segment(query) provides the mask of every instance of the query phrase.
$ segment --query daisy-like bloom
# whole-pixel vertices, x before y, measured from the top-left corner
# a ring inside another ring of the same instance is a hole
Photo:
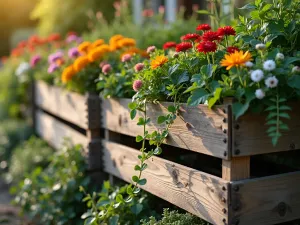
[[[240,50],[236,47],[232,46],[231,47],[227,47],[227,49],[226,49],[228,53],[235,53],[233,52],[238,51]]]
[[[298,66],[294,66],[292,69],[292,73],[294,73],[295,74],[300,73],[300,67]]]
[[[264,62],[263,65],[264,70],[269,71],[271,71],[275,69],[276,67],[276,65],[274,61],[272,60],[268,60]]]
[[[48,68],[47,72],[50,74],[57,70],[59,67],[55,62],[54,64],[50,64]]]
[[[87,56],[81,56],[79,57],[75,60],[73,66],[74,64],[74,69],[77,73],[78,72],[87,66],[90,62]]]
[[[68,51],[68,57],[71,58],[76,58],[81,55],[80,54],[80,53],[77,48],[78,47],[72,47],[74,48],[70,48]]]
[[[194,41],[201,37],[199,34],[193,33],[188,33],[190,34],[185,34],[187,35],[182,36],[182,40],[185,41],[189,40]]]
[[[177,44],[175,43],[177,42],[166,42],[163,46],[163,48],[164,50],[172,48],[175,48]]]
[[[135,80],[133,83],[133,90],[137,92],[140,90],[143,84],[144,83],[140,80]]]
[[[134,67],[135,71],[138,72],[142,70],[143,70],[144,66],[144,64],[142,63],[137,63]]]
[[[211,26],[208,24],[201,24],[197,26],[196,30],[206,31],[211,30]]]
[[[156,47],[154,46],[149,46],[147,49],[147,53],[149,54],[155,51],[156,49]]]
[[[205,41],[218,41],[222,39],[221,35],[217,32],[212,31],[209,31],[205,32],[202,36],[202,40]]]
[[[269,88],[273,88],[277,87],[278,83],[278,79],[274,76],[270,77],[268,77],[265,81],[265,85]]]
[[[217,34],[218,32],[220,36],[227,36],[234,35],[232,36],[236,35],[236,31],[230,26],[225,26],[220,28],[217,30]]]
[[[156,56],[156,58],[152,60],[150,64],[152,69],[155,69],[163,65],[167,62],[168,62],[168,58],[163,55],[159,55],[161,56]]]
[[[82,42],[78,47],[78,51],[82,53],[87,53],[88,51],[88,49],[91,44],[90,42],[84,41],[86,42]]]
[[[76,70],[75,72],[73,65],[69,65],[71,66],[66,67],[63,72],[61,78],[62,82],[65,83],[66,83],[72,79],[72,77],[76,74]]]
[[[266,49],[266,45],[261,43],[260,44],[256,44],[255,48],[257,49],[255,50],[265,50]]]
[[[261,99],[263,99],[265,96],[265,92],[261,89],[257,89],[255,92],[255,94],[256,98]]]
[[[121,61],[123,62],[127,62],[131,60],[132,56],[130,54],[126,54],[122,56]]]
[[[262,80],[264,76],[264,74],[262,70],[258,69],[253,71],[252,71],[250,75],[252,81],[254,82],[258,82]]]
[[[200,52],[202,52],[206,54],[206,53],[211,52],[215,52],[217,48],[217,46],[215,42],[208,41],[204,41],[202,42],[197,46],[197,50]]]
[[[41,56],[39,55],[35,55],[31,58],[30,63],[31,67],[35,67],[39,62],[41,60]]]
[[[106,75],[112,70],[112,68],[110,64],[105,64],[102,68],[102,73]]]
[[[281,53],[277,53],[276,56],[276,60],[284,60],[285,57],[284,54]]]
[[[253,67],[254,64],[250,61],[249,61],[245,63],[245,66],[249,68]]]
[[[176,52],[184,52],[192,48],[192,44],[189,42],[183,42],[181,43],[176,45]]]
[[[252,61],[252,57],[251,55],[248,51],[244,53],[243,51],[237,51],[235,52],[230,54],[226,54],[224,59],[221,60],[221,66],[226,66],[226,70],[230,70],[233,67],[244,66],[246,62],[251,61]]]

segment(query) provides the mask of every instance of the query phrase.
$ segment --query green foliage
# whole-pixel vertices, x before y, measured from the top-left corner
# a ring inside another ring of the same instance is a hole
[[[171,211],[168,209],[164,209],[163,215],[162,219],[158,221],[153,217],[151,217],[149,221],[143,220],[141,224],[142,225],[208,225],[210,224],[201,219],[188,213],[180,213],[177,211]]]
[[[53,155],[54,150],[50,147],[48,145],[45,141],[34,136],[33,135],[30,139],[22,143],[16,147],[13,151],[13,153],[9,167],[9,177],[14,183],[18,183],[22,179],[24,179],[24,175],[30,173],[37,167],[45,168],[49,163],[49,156]]]
[[[47,168],[44,169],[40,167],[35,168],[35,170],[25,176],[26,178],[17,186],[12,189],[12,193],[16,194],[14,202],[19,205],[26,214],[32,219],[37,219],[41,224],[52,225],[82,224],[79,218],[85,210],[85,206],[81,204],[83,194],[79,192],[79,186],[87,187],[89,183],[89,178],[85,172],[86,170],[86,162],[81,152],[83,147],[79,146],[71,146],[70,144],[66,144],[59,152],[54,153]]]
[[[83,187],[81,191],[85,193],[86,197],[82,200],[88,205],[88,211],[83,214],[81,218],[85,220],[84,225],[95,225],[102,224],[115,225],[119,224],[130,225],[138,225],[141,219],[145,219],[156,214],[149,207],[149,203],[146,192],[141,193],[139,197],[131,201],[123,198],[123,195],[132,190],[131,185],[127,185],[119,187],[117,186],[115,187],[110,185],[109,181],[104,181],[102,189],[99,193],[94,192],[93,194],[87,194]],[[126,200],[127,204],[121,204],[125,202]]]

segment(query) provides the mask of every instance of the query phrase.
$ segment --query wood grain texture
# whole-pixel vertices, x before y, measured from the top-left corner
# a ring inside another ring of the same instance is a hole
[[[73,144],[81,144],[85,149],[86,152],[87,150],[88,140],[86,136],[82,134],[68,126],[60,122],[54,118],[39,110],[37,110],[36,113],[36,130],[39,136],[43,138],[45,140],[53,147],[57,149],[61,147],[64,141],[65,137],[69,138]]]
[[[244,156],[246,157],[233,158],[230,160],[222,160],[222,177],[224,180],[231,181],[241,180],[250,178],[250,157],[248,156]]]
[[[213,110],[208,109],[207,106],[201,105],[194,107],[188,107],[184,105],[181,110],[174,124],[171,126],[169,135],[166,142],[171,145],[221,158],[228,159],[228,133],[223,132],[228,126],[227,114],[223,112],[224,106],[217,107]],[[106,99],[102,101],[102,115],[103,127],[112,131],[132,136],[135,136],[142,133],[142,126],[136,126],[138,115],[134,121],[130,119],[128,104],[132,99]],[[158,116],[167,114],[167,107],[172,103],[163,103],[161,104],[148,104],[147,113],[151,120],[151,121],[147,129],[151,132],[162,128],[162,125],[157,124],[156,121]]]
[[[231,219],[233,225],[237,220],[239,225],[271,225],[300,218],[300,172],[294,172],[296,173],[291,173],[255,179],[232,182],[231,185],[231,190],[232,210],[233,214]]]
[[[220,225],[224,225],[223,219],[227,220],[227,213],[228,209],[227,204],[222,201],[222,197],[228,200],[228,182],[224,181],[220,178],[168,161],[155,156],[147,161],[148,167],[143,173],[143,178],[147,178],[147,184],[141,187],[151,193],[208,221],[214,224]],[[139,151],[122,145],[111,142],[103,141],[104,150],[103,162],[105,171],[126,181],[131,183],[131,177],[138,173],[132,168],[139,162],[138,159]]]
[[[279,139],[279,141],[276,146],[272,146],[271,139],[266,132],[268,128],[265,118],[268,115],[264,113],[259,115],[249,113],[241,117],[237,120],[233,126],[233,132],[234,144],[232,150],[232,156],[237,157],[241,156],[254,155],[275,152],[294,150],[300,149],[300,109],[299,104],[292,104],[292,111],[289,112],[291,119],[289,120],[285,120],[289,127],[289,130],[282,132],[282,135]]]
[[[36,98],[35,96],[36,105],[40,108],[55,115],[82,128],[87,129],[88,127],[88,116],[87,97],[82,95],[64,90],[61,88],[49,85],[41,81],[37,81],[35,86],[36,88],[35,92]]]

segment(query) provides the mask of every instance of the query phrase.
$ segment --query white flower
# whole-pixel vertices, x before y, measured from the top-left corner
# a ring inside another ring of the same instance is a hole
[[[265,50],[266,49],[266,45],[261,43],[260,44],[256,44],[255,48],[257,49],[255,50]]]
[[[292,69],[292,73],[300,73],[300,67],[298,66],[294,66]]]
[[[245,66],[249,68],[253,67],[254,64],[252,62],[248,61],[245,63]]]
[[[208,101],[207,99],[204,103],[204,105],[208,105]]]
[[[262,80],[264,76],[264,74],[262,70],[258,69],[253,71],[252,71],[250,75],[251,76],[251,80],[255,82],[258,82]]]
[[[275,69],[276,67],[276,65],[274,61],[272,60],[268,60],[264,62],[263,65],[264,70],[269,71],[271,71]]]
[[[273,88],[277,87],[278,83],[278,79],[274,76],[270,77],[265,80],[265,85],[269,88]]]
[[[284,60],[285,57],[284,54],[281,53],[277,53],[276,56],[276,60]]]
[[[263,99],[265,96],[265,92],[261,89],[257,89],[255,92],[256,98],[261,99]]]
[[[26,62],[22,62],[22,64],[21,62],[15,72],[15,74],[19,77],[22,75],[30,69],[30,64]]]

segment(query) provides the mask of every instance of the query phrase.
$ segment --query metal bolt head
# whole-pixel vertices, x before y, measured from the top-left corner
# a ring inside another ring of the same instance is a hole
[[[223,155],[226,157],[227,155],[227,151],[224,151]]]
[[[222,197],[221,201],[224,203],[226,203],[226,198],[224,197]]]
[[[227,130],[225,129],[223,129],[223,133],[226,134],[227,132]]]
[[[239,186],[237,185],[233,187],[233,190],[236,192],[240,191],[239,190]]]
[[[224,185],[222,188],[223,191],[226,191],[226,187]]]
[[[223,207],[222,211],[225,215],[227,212],[228,211],[224,208]]]
[[[238,149],[236,149],[235,152],[236,155],[239,155],[240,154],[240,150]]]
[[[223,122],[226,123],[227,119],[226,121],[226,118],[223,118]]]
[[[225,137],[223,140],[224,143],[227,143],[227,139]]]

